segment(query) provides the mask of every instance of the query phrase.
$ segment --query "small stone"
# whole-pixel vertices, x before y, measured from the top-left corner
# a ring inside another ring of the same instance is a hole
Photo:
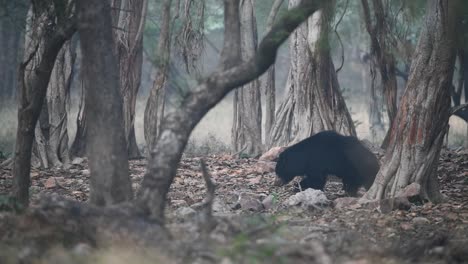
[[[90,254],[92,249],[92,248],[89,244],[85,243],[79,243],[73,247],[72,252],[77,255],[80,256],[86,256]]]
[[[78,165],[83,163],[84,159],[79,157],[75,158],[74,158],[72,162],[73,165]]]
[[[266,198],[262,200],[263,207],[267,210],[271,209],[276,202],[275,200],[276,200],[274,196],[274,195],[269,194]]]
[[[171,202],[172,206],[177,207],[188,207],[188,203],[184,200],[172,200]]]
[[[44,186],[45,188],[49,189],[57,187],[57,183],[55,177],[51,177],[49,178],[45,181]]]
[[[288,206],[293,206],[300,205],[303,207],[309,207],[309,206],[313,207],[318,206],[328,205],[330,204],[330,200],[328,200],[323,191],[310,188],[309,188],[304,191],[296,193],[296,194],[291,196],[286,200],[284,204]]]
[[[412,224],[408,223],[401,223],[400,225],[401,229],[406,231],[409,230],[413,229],[414,228]]]
[[[215,198],[213,202],[213,212],[218,213],[226,213],[230,212],[230,208],[229,207],[225,202],[220,199]]]
[[[343,198],[338,198],[334,200],[334,207],[338,209],[347,208],[349,208],[354,205],[358,205],[358,198],[350,197],[341,197]]]
[[[412,219],[412,222],[416,225],[420,225],[429,224],[430,222],[427,218],[421,217],[416,217]]]
[[[196,211],[193,209],[189,207],[180,207],[182,208],[178,208],[175,212],[175,215],[179,217],[183,217],[192,216],[196,214]]]
[[[442,246],[438,246],[434,247],[434,248],[430,250],[430,254],[432,254],[442,256],[444,254],[445,248]]]
[[[87,169],[83,169],[85,170],[81,170],[81,174],[85,176],[89,176],[90,175],[90,171]]]
[[[239,200],[240,208],[245,211],[249,211],[256,212],[260,211],[264,209],[263,204],[253,195],[245,193],[242,193],[239,198]]]

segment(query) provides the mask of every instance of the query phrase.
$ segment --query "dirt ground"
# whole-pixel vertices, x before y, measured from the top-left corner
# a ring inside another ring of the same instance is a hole
[[[0,263],[129,263],[256,263],[342,263],[353,264],[376,263],[468,263],[468,150],[450,151],[444,150],[441,155],[438,173],[442,193],[448,198],[443,204],[411,204],[411,208],[383,213],[376,209],[357,206],[340,209],[332,205],[308,207],[286,205],[285,201],[293,194],[293,183],[279,187],[275,185],[274,163],[262,162],[252,159],[233,159],[228,156],[217,156],[203,157],[213,180],[217,186],[213,209],[217,225],[207,238],[202,237],[197,226],[197,210],[207,194],[200,167],[200,158],[184,158],[170,191],[167,214],[167,225],[179,247],[177,256],[156,251],[146,252],[109,248],[95,248],[91,242],[72,233],[62,233],[60,228],[37,225],[23,216],[17,216],[7,211],[0,212]],[[79,201],[86,201],[89,193],[89,172],[85,161],[75,160],[75,164],[66,169],[48,170],[33,169],[31,190],[33,207],[43,194],[56,194]],[[133,186],[136,191],[145,172],[145,160],[130,161]],[[345,195],[338,180],[332,179],[327,184],[325,193],[330,202]],[[0,167],[0,194],[8,194],[12,185],[11,170]],[[0,195],[0,208],[5,209],[5,197]]]

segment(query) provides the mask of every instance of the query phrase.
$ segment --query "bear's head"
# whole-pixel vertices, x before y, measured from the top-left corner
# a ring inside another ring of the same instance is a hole
[[[288,157],[287,153],[284,152],[279,155],[275,169],[276,174],[283,184],[286,184],[293,180],[295,176],[298,176],[288,161]]]

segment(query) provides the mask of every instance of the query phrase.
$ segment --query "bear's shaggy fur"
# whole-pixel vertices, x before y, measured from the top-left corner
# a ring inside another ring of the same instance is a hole
[[[359,187],[364,186],[367,190],[373,183],[376,175],[379,169],[379,162],[375,155],[362,144],[357,138],[350,136],[344,136],[332,131],[322,131],[288,148],[279,155],[275,170],[277,175],[281,180],[284,185],[289,182],[296,176],[306,176],[300,183],[302,190],[310,188],[323,190],[327,179],[327,175],[334,175],[342,179],[344,189],[349,195],[356,196]]]

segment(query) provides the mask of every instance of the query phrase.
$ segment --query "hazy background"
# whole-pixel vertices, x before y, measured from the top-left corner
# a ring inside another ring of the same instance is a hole
[[[365,87],[370,87],[369,66],[360,62],[359,57],[361,53],[369,51],[369,38],[361,22],[360,6],[358,1],[350,1],[346,13],[337,28],[337,32],[342,40],[342,47],[335,34],[329,34],[336,68],[341,64],[341,54],[344,54],[344,64],[342,70],[337,74],[348,108],[355,123],[359,138],[366,138],[379,145],[381,138],[371,138],[368,117],[368,107],[369,93]],[[137,141],[140,146],[144,146],[143,123],[143,118],[146,100],[154,78],[155,68],[152,62],[154,58],[154,51],[158,40],[159,28],[159,10],[156,6],[157,2],[150,1],[144,39],[145,58],[143,67],[142,80],[137,103],[135,124]],[[189,147],[201,147],[208,144],[217,144],[221,150],[229,149],[232,120],[232,98],[229,94],[225,99],[212,109],[196,128],[192,134]],[[216,69],[223,40],[223,27],[222,1],[214,0],[207,0],[205,31],[206,36],[203,54],[199,64],[201,71],[205,76]],[[0,151],[8,155],[13,151],[14,142],[16,131],[16,102],[10,102],[0,107]],[[284,43],[279,52],[276,63],[276,76],[277,106],[281,103],[286,93],[285,89],[286,77],[289,67],[289,60],[288,43]],[[79,76],[79,67],[80,55],[78,50],[77,62],[75,66],[77,70],[72,86],[69,116],[68,120],[70,144],[73,140],[76,130],[76,118],[81,90],[81,84]],[[450,129],[448,145],[452,147],[461,146],[465,140],[467,127],[464,121],[453,116],[450,120]],[[265,24],[271,2],[258,0],[256,9],[259,38],[264,35]],[[410,32],[408,36],[412,42],[416,42],[421,18],[425,10],[415,10],[414,21],[404,21],[409,27]],[[169,96],[177,97],[177,90],[174,86],[184,86],[182,80],[192,84],[196,82],[195,76],[178,76],[178,81],[169,84],[168,91]],[[336,22],[344,10],[344,1],[338,1]],[[174,57],[173,62],[175,71],[179,73],[183,72],[180,61]],[[385,129],[388,128],[385,109],[381,108]],[[399,95],[404,91],[404,85],[399,78]],[[363,71],[368,75],[363,77]],[[190,85],[184,88],[189,89]]]

